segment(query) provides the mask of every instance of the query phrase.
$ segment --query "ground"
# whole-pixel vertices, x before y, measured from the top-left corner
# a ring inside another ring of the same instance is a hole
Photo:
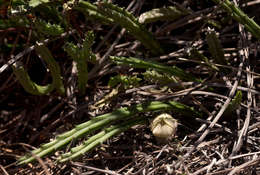
[[[95,20],[81,11],[73,8],[76,4],[67,9],[59,3],[52,2],[38,6],[22,7],[18,2],[10,3],[5,0],[1,6],[0,37],[0,52],[0,174],[129,174],[212,174],[260,174],[259,164],[260,110],[260,84],[259,37],[260,29],[256,29],[255,34],[248,30],[242,22],[238,22],[236,13],[229,14],[224,7],[213,1],[149,1],[141,0],[139,1],[113,1],[117,6],[125,8],[138,19],[143,13],[153,9],[171,6],[186,10],[186,13],[179,17],[156,20],[142,25],[163,49],[163,52],[149,48],[149,44],[143,44],[142,37],[136,37],[135,30],[125,30],[126,27],[116,22],[111,24],[106,21]],[[77,159],[61,163],[57,163],[57,157],[82,143],[94,133],[72,141],[61,149],[44,157],[37,157],[36,161],[23,165],[17,165],[17,161],[27,153],[63,133],[72,129],[79,124],[121,108],[154,101],[166,102],[171,100],[188,106],[201,115],[200,117],[183,110],[178,111],[172,110],[166,111],[179,121],[177,132],[164,144],[158,143],[149,128],[152,118],[165,111],[142,111],[137,115],[148,119],[144,123],[136,125],[124,132],[110,138]],[[25,67],[32,81],[40,85],[46,85],[52,81],[52,76],[46,63],[35,50],[36,41],[42,41],[48,39],[45,44],[59,65],[65,89],[64,96],[55,90],[43,95],[35,95],[25,90],[13,72],[10,64],[21,61]],[[97,61],[88,60],[88,77],[85,92],[81,93],[77,85],[78,74],[75,62],[63,48],[69,42],[82,45],[86,33],[91,30],[95,36],[91,49]],[[108,56],[132,57],[172,68],[176,66],[186,73],[183,77],[175,72],[159,72],[159,68],[130,66],[113,62]],[[259,1],[234,1],[243,11],[260,25]],[[52,24],[58,24],[67,29],[63,33],[53,36],[45,33],[35,25],[38,20],[45,20]],[[19,24],[15,13],[8,10],[19,7],[18,13],[24,24]],[[115,85],[111,85],[111,76],[116,79]],[[102,8],[102,3],[93,2],[97,7]],[[191,74],[195,81],[188,79]],[[213,33],[216,38],[208,38]],[[30,9],[23,13],[22,8]]]

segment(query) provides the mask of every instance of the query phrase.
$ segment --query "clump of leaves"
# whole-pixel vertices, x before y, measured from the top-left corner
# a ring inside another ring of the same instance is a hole
[[[138,76],[134,76],[120,75],[116,75],[118,76],[111,77],[109,81],[108,85],[113,88],[117,86],[117,84],[118,86],[119,84],[122,89],[128,89],[133,87],[137,87],[139,84],[139,82],[143,79],[136,77]]]
[[[35,22],[35,26],[39,33],[42,33],[43,35],[52,36],[57,36],[61,35],[64,31],[64,30],[60,25],[56,24],[51,24],[50,22],[46,22],[43,20],[38,20]]]
[[[166,73],[160,73],[154,70],[147,70],[145,71],[147,72],[143,73],[144,79],[149,81],[150,82],[158,84],[165,85],[171,83],[176,83],[177,81],[174,77]]]
[[[163,65],[159,63],[155,62],[148,61],[144,61],[144,60],[132,57],[127,58],[125,57],[121,57],[111,56],[110,58],[115,62],[118,64],[123,64],[127,65],[131,67],[147,69],[153,69],[159,72],[168,73],[166,74],[171,75],[182,80],[199,81],[193,76],[187,73],[181,69],[176,66],[171,66],[173,67]]]
[[[83,42],[82,46],[78,46],[73,44],[74,43],[66,43],[66,46],[65,44],[64,49],[70,57],[72,59],[76,62],[78,77],[78,87],[80,94],[84,95],[86,90],[86,86],[88,79],[88,71],[87,62],[95,62],[96,60],[96,58],[92,51],[91,52],[91,47],[94,41],[94,33],[90,31],[90,32],[87,33],[84,41]]]

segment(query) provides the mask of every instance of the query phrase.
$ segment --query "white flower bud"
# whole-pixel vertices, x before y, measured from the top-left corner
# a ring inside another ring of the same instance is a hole
[[[177,120],[174,119],[171,115],[164,113],[165,114],[161,114],[155,118],[153,120],[151,124],[151,130],[153,134],[156,138],[156,139],[159,144],[163,143],[167,143],[170,138],[176,133],[177,127]]]

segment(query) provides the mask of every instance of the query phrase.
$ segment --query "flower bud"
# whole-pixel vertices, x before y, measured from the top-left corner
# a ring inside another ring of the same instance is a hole
[[[176,120],[170,115],[166,113],[158,115],[156,118],[154,118],[151,124],[151,130],[153,134],[156,138],[156,139],[159,144],[163,144],[167,143],[170,138],[176,133],[177,127],[177,120]]]

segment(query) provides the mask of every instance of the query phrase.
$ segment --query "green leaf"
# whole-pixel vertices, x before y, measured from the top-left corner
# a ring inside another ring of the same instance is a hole
[[[29,6],[32,7],[36,7],[42,4],[50,2],[49,0],[30,0],[29,2]]]
[[[198,51],[197,49],[193,48],[192,49],[190,53],[190,57],[193,58],[200,59],[200,60],[205,62],[205,64],[215,72],[215,71],[219,71],[219,68],[215,66],[215,65],[210,62],[209,62],[208,58]]]
[[[70,57],[72,59],[76,62],[78,77],[78,88],[81,95],[84,95],[86,90],[86,86],[88,79],[88,72],[87,61],[93,62],[96,61],[96,57],[95,56],[91,50],[91,47],[94,41],[94,34],[91,30],[90,32],[88,32],[86,36],[82,46],[77,46],[72,43],[67,43],[64,47],[64,49]]]
[[[250,31],[253,36],[255,36],[259,41],[260,37],[260,26],[251,18],[249,18],[247,14],[246,14],[238,7],[233,3],[232,3],[228,0],[211,0],[213,1],[217,4],[221,6],[224,10],[228,12],[230,16],[238,22],[244,25],[247,30]]]
[[[184,9],[185,8],[180,8],[172,6],[168,6],[168,7],[159,8],[155,9],[153,9],[140,15],[139,20],[140,23],[151,23],[159,20],[164,21],[166,20],[171,21],[175,20],[181,17],[189,14],[188,10]]]
[[[172,67],[163,65],[159,63],[155,62],[146,61],[136,58],[131,57],[127,58],[125,57],[121,57],[111,56],[110,58],[115,62],[119,64],[124,64],[132,67],[139,68],[150,69],[154,69],[159,72],[166,73],[170,75],[175,76],[183,80],[196,81],[200,81],[191,75],[185,72],[181,69],[175,66]]]
[[[63,83],[61,74],[59,64],[56,62],[51,53],[47,47],[43,45],[36,45],[35,49],[37,53],[42,57],[47,64],[52,76],[52,83],[53,85],[61,95],[65,94],[65,89]]]
[[[57,36],[61,35],[64,31],[64,30],[60,25],[56,24],[51,24],[48,22],[46,22],[42,20],[38,20],[35,22],[35,26],[39,32],[45,34],[43,35]]]
[[[207,42],[209,46],[209,50],[213,58],[216,62],[216,63],[224,65],[227,65],[227,61],[225,60],[224,51],[221,45],[220,41],[217,37],[215,31],[209,31],[209,33],[208,33],[206,38],[207,40]]]
[[[120,83],[123,88],[124,89],[128,89],[134,87],[136,87],[139,83],[141,80],[141,78],[139,78],[136,76],[130,76],[120,75],[116,75],[118,76],[111,77],[108,84],[110,87],[114,87],[118,85],[118,83],[119,85]]]
[[[20,5],[26,5],[26,2],[23,0],[12,0],[12,8]]]
[[[34,95],[46,95],[54,89],[57,89],[60,94],[62,95],[65,93],[65,89],[63,85],[62,78],[60,74],[60,68],[57,62],[55,61],[47,47],[43,45],[36,45],[35,49],[36,51],[40,56],[46,62],[49,69],[51,73],[52,79],[52,83],[44,86],[41,86],[33,82],[30,78],[28,74],[25,70],[21,62],[16,63],[12,66],[14,73],[21,84],[25,90],[26,91]]]
[[[145,118],[143,117],[138,117],[140,118],[135,118],[116,125],[115,125],[103,130],[97,134],[91,137],[82,144],[71,149],[71,151],[62,155],[58,158],[59,162],[63,162],[74,159],[93,149],[94,148],[104,142],[108,139],[121,133],[127,130],[134,125],[143,123],[145,120]]]
[[[36,95],[46,95],[54,89],[54,86],[51,84],[45,85],[47,86],[42,86],[35,83],[31,80],[28,74],[25,70],[21,62],[17,62],[13,64],[12,67],[15,75],[18,80],[23,87],[25,91],[31,94]]]
[[[198,117],[202,116],[192,108],[183,104],[173,101],[165,102],[165,103],[157,101],[153,101],[148,103],[135,105],[127,107],[120,108],[110,113],[104,114],[96,117],[84,123],[78,125],[73,129],[67,132],[56,137],[57,138],[49,143],[43,145],[39,148],[33,151],[34,156],[27,155],[19,159],[18,163],[19,165],[31,162],[35,160],[35,156],[42,157],[50,153],[59,149],[72,141],[84,136],[86,137],[89,134],[102,129],[101,134],[99,133],[90,138],[83,145],[83,147],[73,148],[72,152],[67,154],[62,155],[65,159],[67,157],[71,158],[75,158],[69,156],[81,150],[78,148],[85,148],[78,154],[80,155],[90,150],[94,147],[98,145],[100,141],[104,141],[114,135],[122,132],[130,126],[132,125],[133,120],[132,120],[135,115],[139,113],[147,112],[152,111],[165,111],[169,110],[177,112],[185,116],[191,116]],[[112,126],[112,130],[110,124],[114,122],[121,122],[126,121],[122,124],[116,125],[117,129]],[[111,133],[106,131],[111,131]],[[102,135],[105,134],[106,136]],[[102,138],[100,137],[105,136]],[[92,145],[89,147],[87,146]]]
[[[98,6],[96,6],[88,2],[80,0],[78,5],[75,8],[86,14],[95,16],[96,17],[104,21],[104,23],[109,23],[118,24],[125,29],[138,40],[147,48],[152,52],[152,53],[157,54],[163,53],[163,51],[159,44],[154,38],[150,32],[141,24],[138,21],[130,12],[111,3],[105,2],[107,1],[100,2],[99,1]]]
[[[242,91],[237,91],[236,95],[235,96],[233,100],[232,98],[232,100],[223,114],[224,117],[228,117],[228,116],[232,115],[232,114],[240,105],[242,101]]]
[[[162,72],[160,73],[154,70],[147,70],[144,74],[143,72],[144,79],[153,83],[156,83],[164,85],[167,84],[172,83],[176,83],[176,79],[175,79],[170,75],[166,73],[162,73]]]

